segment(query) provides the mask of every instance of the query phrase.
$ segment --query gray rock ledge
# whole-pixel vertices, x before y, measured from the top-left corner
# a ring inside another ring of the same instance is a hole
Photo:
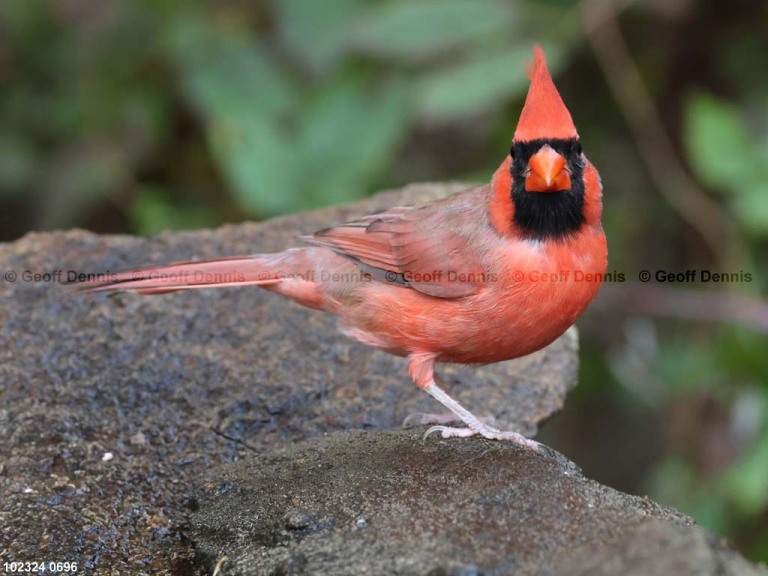
[[[74,295],[42,274],[65,280],[70,273],[116,271],[152,263],[279,250],[297,244],[297,235],[394,205],[420,202],[464,188],[457,184],[434,184],[383,193],[365,201],[255,224],[250,223],[197,232],[170,233],[151,238],[100,236],[81,231],[30,234],[16,242],[0,245],[0,559],[4,561],[77,561],[79,570],[103,574],[204,574],[185,529],[193,490],[204,472],[227,462],[267,454],[323,434],[354,429],[379,430],[397,428],[407,413],[438,410],[439,406],[410,383],[404,361],[360,345],[337,333],[333,317],[308,310],[257,288],[224,289],[143,297],[132,295]],[[577,371],[576,336],[571,332],[545,350],[524,359],[476,369],[444,366],[442,376],[460,400],[480,414],[493,413],[504,423],[529,431],[562,407],[567,390],[575,384]]]
[[[509,444],[476,439],[468,442],[430,438],[423,442],[419,430],[384,432],[342,432],[306,441],[279,454],[263,455],[212,471],[200,486],[188,534],[211,567],[226,556],[223,574],[254,575],[322,574],[337,575],[494,575],[676,575],[718,576],[764,574],[683,515],[646,499],[627,495],[585,478],[574,464],[549,448],[538,453]]]
[[[0,245],[0,562],[76,561],[79,573],[209,575],[222,555],[229,555],[223,574],[558,574],[765,574],[678,513],[583,479],[577,468],[552,451],[537,453],[483,440],[421,440],[422,430],[398,430],[402,418],[413,411],[435,411],[437,405],[409,382],[404,361],[363,347],[337,333],[333,319],[254,288],[177,293],[151,298],[128,295],[75,296],[47,278],[30,279],[28,274],[116,271],[145,264],[278,250],[294,245],[299,234],[399,204],[420,202],[460,189],[461,185],[433,184],[384,193],[363,202],[259,223],[148,238],[103,237],[81,231],[28,235],[17,242]],[[571,331],[547,349],[524,359],[478,369],[443,367],[448,387],[473,410],[529,432],[559,409],[577,376],[577,339]]]

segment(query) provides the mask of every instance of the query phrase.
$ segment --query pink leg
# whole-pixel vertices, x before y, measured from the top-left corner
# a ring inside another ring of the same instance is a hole
[[[478,435],[488,439],[505,440],[533,449],[538,449],[539,443],[526,438],[517,432],[500,430],[491,426],[475,416],[439,387],[434,371],[435,363],[435,355],[427,354],[412,354],[409,358],[410,362],[409,371],[416,385],[426,391],[446,407],[449,411],[466,424],[468,428],[456,428],[440,425],[430,427],[425,434],[425,438],[434,432],[439,432],[443,438],[458,437],[467,437]]]
[[[458,417],[453,412],[446,412],[441,414],[433,413],[413,413],[408,415],[403,421],[402,426],[405,427],[420,425],[445,424],[458,421]]]

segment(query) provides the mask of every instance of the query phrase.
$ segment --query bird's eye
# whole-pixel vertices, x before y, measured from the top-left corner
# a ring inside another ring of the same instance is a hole
[[[515,158],[514,151],[514,146],[510,148],[510,150],[509,154],[512,160],[516,159]]]
[[[582,153],[582,145],[577,140],[576,145],[576,151],[577,155],[581,155]]]

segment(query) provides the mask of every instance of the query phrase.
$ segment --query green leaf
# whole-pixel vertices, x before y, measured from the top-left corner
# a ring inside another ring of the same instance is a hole
[[[406,87],[397,81],[383,86],[368,85],[363,78],[355,77],[341,80],[320,92],[304,113],[299,146],[302,156],[302,164],[308,199],[315,205],[343,202],[362,197],[369,192],[366,187],[392,160],[394,147],[404,136],[409,124]]]
[[[685,126],[684,139],[689,158],[698,175],[708,184],[730,192],[737,192],[738,184],[745,178],[745,171],[751,171],[750,162],[756,154],[744,122],[737,108],[708,94],[695,92],[688,100],[685,110]]]
[[[403,0],[374,6],[357,24],[352,33],[353,45],[363,52],[383,57],[409,61],[428,58],[455,47],[509,33],[515,14],[512,3],[490,0]]]
[[[297,170],[297,161],[290,138],[272,118],[255,109],[248,114],[241,111],[228,115],[217,115],[209,125],[208,133],[213,153],[229,180],[241,206],[253,215],[276,214],[290,212],[303,205],[300,193],[301,172]]]
[[[762,178],[759,182],[755,180],[750,187],[745,187],[744,192],[734,199],[732,203],[733,209],[743,227],[750,233],[757,236],[768,236],[768,180]],[[768,178],[768,171],[766,171],[765,178]]]
[[[273,9],[277,12],[280,31],[285,40],[300,56],[309,67],[316,72],[325,70],[342,58],[349,36],[348,29],[350,24],[358,15],[364,4],[363,0],[325,0],[321,2],[301,0],[272,0]]]
[[[165,189],[154,186],[143,186],[135,199],[131,204],[130,215],[134,228],[139,234],[148,235],[156,234],[169,229],[183,230],[205,228],[214,225],[215,221],[210,212],[199,206],[191,206],[187,204],[180,206],[173,202]]]
[[[204,25],[195,18],[180,19],[170,34],[169,39],[174,57],[183,75],[183,85],[185,92],[202,114],[209,116],[224,114],[239,113],[248,108],[257,108],[262,112],[271,114],[290,109],[294,102],[293,88],[283,71],[267,58],[262,48],[250,39],[220,33]]]
[[[448,121],[474,114],[525,92],[529,82],[524,72],[524,62],[531,59],[531,48],[527,45],[523,47],[514,47],[499,53],[487,55],[426,75],[419,83],[418,106],[420,113],[430,119]],[[549,50],[550,61],[556,63],[558,59],[555,50]]]
[[[690,98],[686,107],[686,117],[685,144],[693,167],[703,181],[732,195],[731,208],[741,225],[753,235],[768,236],[768,169],[761,146],[751,138],[746,123],[737,107],[707,94],[699,93]]]
[[[253,215],[275,214],[291,211],[300,205],[299,179],[289,133],[281,117],[295,106],[296,94],[287,77],[265,54],[261,47],[246,38],[221,34],[209,29],[196,18],[182,19],[171,36],[175,56],[183,73],[183,86],[186,94],[205,120],[208,142],[217,161],[230,183],[242,207]]]

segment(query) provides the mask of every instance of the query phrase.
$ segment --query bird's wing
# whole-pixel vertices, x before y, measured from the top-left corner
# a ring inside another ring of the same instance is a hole
[[[380,281],[401,285],[435,297],[446,298],[459,298],[477,293],[489,281],[482,264],[483,249],[477,237],[473,237],[472,230],[484,223],[476,220],[485,216],[477,205],[479,198],[468,197],[464,193],[417,208],[399,207],[338,226],[323,229],[304,239],[310,243],[325,247],[356,262],[361,269]]]

